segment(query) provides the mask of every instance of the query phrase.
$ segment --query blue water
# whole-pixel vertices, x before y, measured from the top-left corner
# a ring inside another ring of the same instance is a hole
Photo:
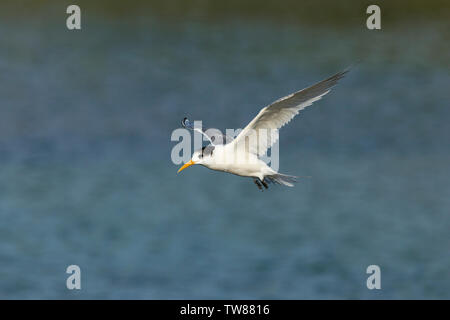
[[[449,33],[441,24],[395,25],[382,32],[253,21],[236,20],[211,23],[194,21],[168,22],[156,18],[117,20],[93,17],[81,32],[66,31],[62,20],[0,20],[0,109],[0,298],[42,299],[46,298],[205,299],[225,298],[326,299],[450,298],[450,184]],[[250,180],[193,166],[177,176],[178,167],[171,162],[171,134],[185,116],[216,128],[243,128],[263,106],[284,95],[314,83],[355,63],[353,69],[335,90],[280,131],[280,172],[308,177],[292,188],[274,186],[262,194]],[[66,288],[66,266],[73,264],[81,266],[83,289],[71,291]],[[373,264],[381,266],[382,290],[366,289],[366,267]]]

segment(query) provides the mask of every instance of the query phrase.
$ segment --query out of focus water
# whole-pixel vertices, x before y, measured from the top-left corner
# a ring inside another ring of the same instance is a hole
[[[120,19],[87,16],[81,32],[66,31],[64,18],[0,19],[0,298],[103,298],[150,299],[189,298],[273,298],[277,299],[344,298],[450,298],[450,151],[449,30],[446,25],[433,21],[387,26],[380,33],[351,27],[339,28],[239,19],[212,23],[198,20],[168,21],[152,17]],[[249,180],[194,167],[178,175],[170,157],[170,135],[185,115],[219,129],[244,127],[263,105],[324,78],[358,61],[355,67],[333,92],[281,130],[280,172],[308,177],[292,188],[274,187],[262,194]],[[67,265],[78,264],[82,271],[82,290],[66,290]],[[367,265],[380,265],[382,273],[382,291],[366,289]]]

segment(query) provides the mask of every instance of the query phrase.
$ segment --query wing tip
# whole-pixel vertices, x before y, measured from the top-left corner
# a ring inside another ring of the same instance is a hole
[[[339,72],[332,76],[328,79],[326,80],[333,80],[337,81],[341,79],[350,71],[352,67],[350,66],[345,69]]]
[[[324,80],[322,83],[326,83],[329,89],[330,89],[336,85],[340,79],[344,78],[347,73],[350,72],[353,66],[352,64],[351,66],[350,66],[339,72]]]

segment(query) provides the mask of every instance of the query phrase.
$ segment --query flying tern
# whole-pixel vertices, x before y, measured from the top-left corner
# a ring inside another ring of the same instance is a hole
[[[279,99],[261,109],[255,118],[233,139],[227,136],[219,135],[210,135],[199,128],[195,128],[186,117],[182,122],[183,127],[197,131],[205,136],[211,143],[207,146],[194,152],[192,158],[179,169],[178,173],[192,165],[201,165],[213,170],[222,171],[240,176],[252,178],[259,189],[268,188],[269,183],[279,184],[292,187],[294,182],[297,182],[298,177],[279,173],[274,170],[260,159],[278,139],[278,130],[292,120],[300,111],[316,102],[329,92],[348,71],[347,69],[313,85]]]

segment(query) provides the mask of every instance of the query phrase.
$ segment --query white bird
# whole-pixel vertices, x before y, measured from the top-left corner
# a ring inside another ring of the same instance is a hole
[[[183,126],[200,132],[208,138],[211,144],[194,152],[192,158],[179,169],[177,173],[194,164],[202,165],[210,169],[234,174],[240,176],[253,178],[256,185],[262,190],[262,186],[268,189],[268,183],[275,183],[292,187],[299,177],[282,174],[275,171],[259,158],[264,155],[267,151],[278,139],[278,130],[296,116],[302,110],[320,99],[327,94],[348,71],[347,69],[309,87],[284,97],[261,109],[257,116],[243,129],[235,139],[227,143],[223,140],[229,137],[223,137],[222,143],[214,143],[216,137],[212,138],[200,129],[193,127],[186,118],[182,121]]]

